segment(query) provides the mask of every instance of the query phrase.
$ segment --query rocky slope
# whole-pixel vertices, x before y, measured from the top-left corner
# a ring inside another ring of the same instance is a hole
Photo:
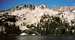
[[[39,5],[39,6],[34,6],[34,5],[21,5],[21,6],[16,6],[15,8],[6,11],[0,12],[0,15],[2,15],[2,14],[8,14],[8,15],[15,16],[16,19],[15,25],[18,27],[18,26],[21,31],[24,31],[24,30],[30,30],[30,31],[36,27],[37,28],[38,27],[38,23],[42,23],[40,21],[42,19],[42,16],[45,16],[46,15],[46,16],[52,17],[53,16],[53,17],[59,17],[62,23],[66,22],[65,23],[68,23],[69,26],[75,26],[75,7],[60,7],[60,8],[53,8],[51,9],[46,6],[46,5]],[[45,21],[45,22],[48,21],[48,19],[51,19],[47,17],[46,19],[43,19],[43,21]],[[35,27],[32,27],[33,24]],[[52,20],[51,21],[53,21],[53,19],[51,18]],[[73,30],[74,33],[75,29]],[[43,28],[40,29],[43,30]],[[57,19],[59,21],[59,19]],[[30,28],[29,26],[31,26]],[[51,22],[49,21],[49,22]],[[46,30],[44,29],[44,30]],[[14,19],[13,19],[14,20]],[[10,24],[10,23],[9,23]],[[42,24],[43,24],[43,23]],[[63,25],[63,24],[62,24]],[[66,24],[65,24],[66,25]],[[45,26],[45,25],[44,25]],[[42,27],[42,26],[41,26]]]

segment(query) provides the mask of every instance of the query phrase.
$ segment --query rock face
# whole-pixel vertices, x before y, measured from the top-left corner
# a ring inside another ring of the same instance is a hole
[[[20,6],[17,6],[13,9],[7,10],[9,11],[1,12],[1,14],[5,14],[8,13],[8,15],[15,16],[16,19],[17,20],[13,23],[18,27],[20,27],[18,28],[22,31],[28,30],[31,31],[36,27],[36,29],[38,27],[38,23],[40,23],[40,21],[42,18],[42,16],[47,15],[49,15],[51,18],[51,16],[55,17],[59,17],[61,20],[61,21],[69,24],[69,26],[75,26],[75,8],[73,7],[61,7],[57,9],[50,9],[46,7],[48,6],[42,5],[43,6],[39,5],[41,6],[28,5],[24,5]],[[11,25],[14,24],[9,22],[7,22]],[[44,19],[46,20],[42,19],[45,21],[49,19]],[[14,21],[15,19],[11,19]],[[36,32],[35,32],[35,33],[39,34]],[[36,26],[35,27],[34,27],[32,26]],[[14,26],[13,25],[13,27],[14,27]],[[32,27],[29,27],[30,26]],[[42,29],[43,31],[43,28]],[[73,32],[74,32],[74,31],[73,30]]]

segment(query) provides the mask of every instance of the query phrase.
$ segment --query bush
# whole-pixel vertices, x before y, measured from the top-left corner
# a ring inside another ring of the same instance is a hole
[[[34,28],[39,34],[44,35],[51,35],[49,34],[58,35],[60,36],[61,35],[71,35],[75,33],[72,33],[72,30],[75,30],[75,27],[74,26],[70,26],[69,23],[65,22],[65,19],[62,23],[62,21],[60,17],[53,16],[45,15],[41,17],[40,21],[41,22],[37,24],[37,27],[33,26],[36,28]]]

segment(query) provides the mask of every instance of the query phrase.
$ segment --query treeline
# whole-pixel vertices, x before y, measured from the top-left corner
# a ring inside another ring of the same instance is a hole
[[[40,20],[40,21],[37,25],[36,27],[35,24],[29,25],[26,26],[34,31],[36,31],[36,33],[38,33],[42,35],[51,35],[54,36],[52,35],[57,36],[62,36],[75,35],[75,24],[74,26],[68,25],[70,24],[65,21],[66,20],[62,21],[63,20],[59,17],[55,16],[43,15]],[[71,23],[74,23],[74,21],[71,21]]]

